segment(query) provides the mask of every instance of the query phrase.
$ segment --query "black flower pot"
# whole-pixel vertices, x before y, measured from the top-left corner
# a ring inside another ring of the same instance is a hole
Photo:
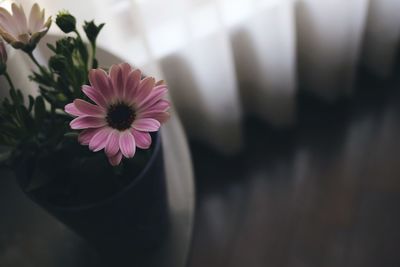
[[[55,204],[39,195],[37,191],[33,191],[26,193],[31,199],[86,240],[100,252],[100,256],[113,265],[121,266],[130,265],[134,263],[145,262],[145,257],[162,244],[167,228],[168,221],[166,183],[160,133],[156,133],[153,137],[152,153],[141,172],[118,192],[102,200],[89,204],[68,206]],[[18,179],[22,185],[29,173],[29,169],[25,166],[17,174]]]

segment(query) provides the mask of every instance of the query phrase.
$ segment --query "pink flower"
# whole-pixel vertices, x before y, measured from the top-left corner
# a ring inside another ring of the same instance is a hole
[[[0,34],[4,40],[11,44],[14,48],[27,50],[28,51],[32,51],[41,38],[46,34],[50,27],[51,23],[51,17],[49,17],[45,23],[44,10],[40,9],[39,5],[35,3],[32,7],[30,12],[29,21],[27,18],[21,5],[13,3],[11,7],[12,9],[12,15],[4,8],[0,7]]]
[[[166,85],[161,82],[156,83],[154,78],[150,77],[142,79],[140,69],[134,69],[127,63],[117,65],[112,65],[109,74],[100,69],[92,69],[89,73],[90,86],[84,85],[82,90],[95,104],[79,99],[65,106],[65,112],[77,117],[69,123],[72,129],[83,130],[80,134],[78,140],[83,145],[89,145],[89,149],[96,152],[104,149],[111,165],[116,166],[121,162],[122,157],[131,158],[135,155],[136,147],[143,149],[149,148],[152,141],[149,132],[157,132],[162,124],[169,118],[168,110],[170,105],[168,101],[163,99],[168,90]]]

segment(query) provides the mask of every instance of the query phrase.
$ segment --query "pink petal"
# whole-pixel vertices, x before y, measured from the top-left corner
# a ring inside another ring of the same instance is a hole
[[[140,85],[141,77],[141,71],[138,69],[134,70],[128,75],[128,78],[126,82],[125,94],[127,101],[129,101],[133,102],[135,98],[136,92],[137,94],[139,83]]]
[[[96,152],[106,147],[108,138],[112,130],[108,127],[104,127],[97,131],[97,132],[92,138],[90,141],[89,145],[89,149],[95,152]]]
[[[103,118],[94,117],[88,116],[81,116],[76,118],[70,122],[70,127],[73,129],[79,129],[94,128],[98,128],[106,125],[107,124],[105,119]]]
[[[170,108],[170,104],[171,105],[169,101],[163,99],[159,101],[152,106],[148,108],[150,109],[148,110],[154,109],[163,110],[161,111],[166,111]]]
[[[122,74],[124,81],[124,86],[123,97],[127,97],[126,96],[129,90],[127,86],[129,85],[128,82],[130,75],[130,74],[132,71],[132,67],[127,63],[121,63],[120,66]]]
[[[145,113],[140,117],[143,118],[151,118],[156,120],[160,122],[161,124],[164,123],[170,118],[170,114],[167,112],[148,112],[150,113]]]
[[[166,112],[169,108],[170,107],[170,103],[168,101],[164,100],[160,100],[160,101],[156,103],[152,106],[142,111],[138,111],[137,118],[153,118],[154,114],[162,113]]]
[[[107,101],[101,92],[90,86],[84,85],[82,87],[82,91],[93,101],[98,105],[104,108],[108,107],[107,106]]]
[[[116,93],[119,98],[123,98],[124,90],[124,80],[123,73],[120,66],[116,64],[114,65],[112,65],[109,73],[111,80],[112,85],[115,93]]]
[[[136,149],[135,139],[134,138],[130,131],[125,131],[121,133],[120,132],[119,145],[120,149],[123,155],[128,158],[132,158],[134,156]]]
[[[147,77],[140,82],[137,94],[136,95],[136,102],[139,106],[141,103],[141,102],[145,100],[149,95],[154,87],[155,83],[155,79],[151,77]]]
[[[160,122],[154,119],[150,118],[141,118],[136,120],[135,120],[132,126],[135,129],[139,131],[148,132],[153,132],[158,131],[158,130],[160,127]]]
[[[77,109],[74,103],[70,103],[68,104],[64,107],[64,111],[69,114],[75,116],[80,116],[85,115],[85,114]]]
[[[79,133],[78,140],[81,145],[88,145],[93,137],[101,128],[92,128],[90,129],[83,130],[80,134]]]
[[[133,69],[132,68],[128,63],[121,63],[120,66],[121,72],[122,70],[122,75],[124,78],[124,84],[126,84],[126,82],[130,73],[131,73]]]
[[[125,77],[126,78],[128,74],[132,71],[132,66],[131,68],[130,64],[126,63],[123,63],[119,64],[119,65],[122,71],[123,75],[123,77]]]
[[[114,97],[114,93],[112,89],[112,85],[110,80],[107,74],[104,70],[100,69],[93,69],[89,71],[89,80],[90,82],[93,87],[101,92],[105,99],[109,100],[113,98]]]
[[[105,117],[105,112],[104,108],[89,103],[85,101],[80,99],[76,99],[73,103],[75,104],[76,109],[77,109],[81,112],[86,115],[97,117]]]
[[[119,165],[122,159],[122,153],[120,152],[115,155],[110,157],[108,157],[109,162],[112,166],[116,166]]]
[[[105,152],[109,158],[117,154],[119,150],[119,131],[115,130],[112,130],[108,138],[108,140],[105,148]]]
[[[142,149],[148,149],[150,146],[152,142],[152,140],[150,134],[146,132],[141,132],[137,131],[134,129],[132,129],[131,132],[134,137],[136,142],[136,146]]]
[[[154,114],[153,118],[160,122],[161,124],[164,123],[169,120],[170,116],[170,113],[166,112],[161,112],[163,113]]]
[[[162,99],[161,98],[165,96],[165,95],[168,91],[168,89],[165,85],[161,85],[154,88],[149,95],[143,102],[139,103],[138,108],[140,109],[145,108],[151,106],[158,101]]]
[[[167,111],[170,107],[170,102],[168,100],[162,99],[154,103],[150,106],[144,107],[146,108],[141,108],[141,110],[137,112],[139,113],[142,112],[154,111],[152,110]]]

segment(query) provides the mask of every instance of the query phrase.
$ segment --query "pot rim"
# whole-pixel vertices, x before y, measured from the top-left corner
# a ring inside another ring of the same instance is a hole
[[[140,172],[133,180],[130,184],[114,194],[103,199],[98,201],[87,204],[81,205],[65,206],[61,206],[55,205],[50,202],[38,199],[31,192],[27,194],[35,201],[48,208],[66,211],[75,211],[89,209],[96,206],[100,206],[117,198],[124,193],[129,190],[141,181],[149,169],[153,164],[157,157],[158,153],[162,152],[161,149],[161,128],[159,131],[155,132],[154,136],[153,141],[154,146],[152,154],[150,158],[144,167]]]

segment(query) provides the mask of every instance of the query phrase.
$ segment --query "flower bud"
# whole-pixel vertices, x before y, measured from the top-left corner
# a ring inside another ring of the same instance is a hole
[[[93,20],[89,22],[85,21],[83,27],[86,34],[88,38],[91,43],[95,43],[97,37],[100,31],[103,27],[105,24],[103,23],[97,26],[94,22]]]
[[[71,15],[68,11],[60,11],[56,18],[56,23],[61,30],[65,33],[69,33],[75,31],[76,27],[76,21],[75,17]]]

